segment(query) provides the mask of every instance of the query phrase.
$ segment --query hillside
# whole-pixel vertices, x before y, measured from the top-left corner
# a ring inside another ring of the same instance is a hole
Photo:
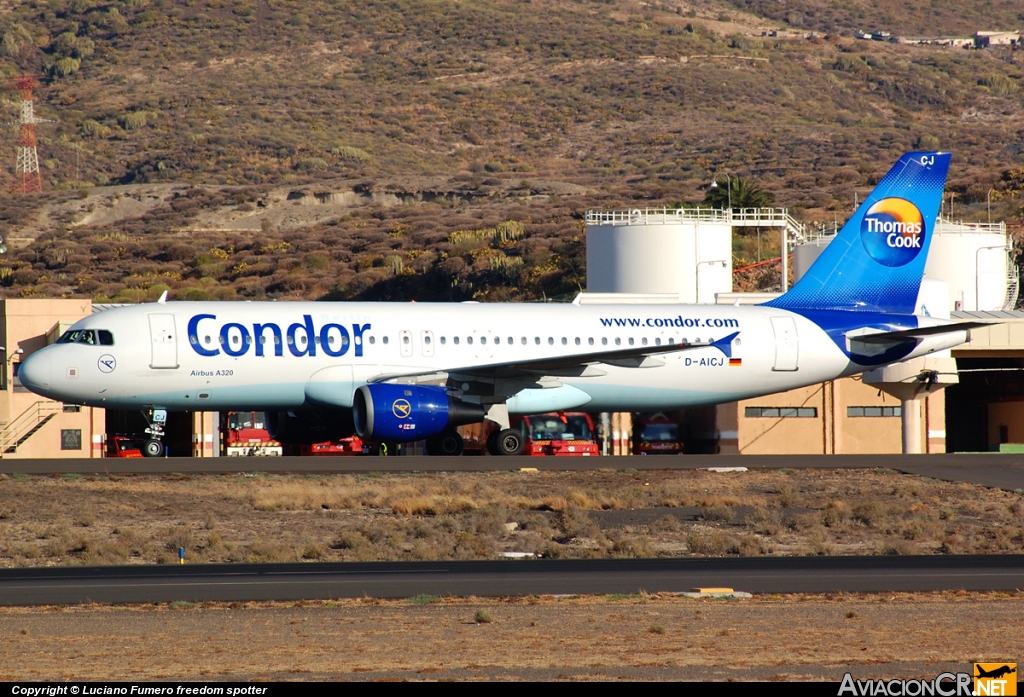
[[[173,297],[535,299],[572,294],[584,281],[581,212],[596,208],[700,201],[716,172],[752,180],[808,221],[841,219],[902,151],[917,147],[954,149],[949,190],[956,193],[955,215],[985,219],[987,198],[998,217],[1020,218],[1024,177],[1024,51],[970,51],[854,40],[853,29],[882,29],[902,33],[972,33],[977,16],[1002,29],[1024,24],[1012,3],[935,2],[933,13],[902,6],[874,14],[866,2],[739,0],[696,4],[632,2],[395,0],[389,3],[228,0],[12,1],[0,21],[0,75],[43,75],[35,112],[55,122],[38,126],[46,194],[0,198],[0,231],[14,247],[0,264],[0,293],[18,296],[83,294],[100,300],[154,297],[169,287]],[[807,38],[767,39],[760,32],[774,27],[832,32]],[[2,164],[4,190],[11,189],[14,128]],[[516,236],[485,232],[513,220]],[[9,92],[3,113],[16,118],[14,94]],[[740,239],[737,264],[752,260]]]

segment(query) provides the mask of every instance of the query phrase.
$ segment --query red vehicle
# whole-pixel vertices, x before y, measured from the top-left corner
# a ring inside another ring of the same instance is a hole
[[[299,446],[299,454],[307,456],[346,456],[368,454],[375,454],[375,449],[373,444],[363,441],[357,435],[340,440]]]
[[[266,428],[265,412],[228,412],[222,417],[223,445],[223,454],[227,456],[283,456],[282,444],[272,439]]]
[[[513,417],[512,426],[519,429],[525,437],[523,454],[534,456],[598,456],[599,448],[595,435],[594,424],[589,414],[581,412],[560,412],[547,414],[517,417]]]
[[[143,458],[142,449],[145,440],[123,435],[115,435],[107,438],[106,456],[116,458]]]
[[[637,416],[634,420],[634,454],[641,455],[651,455],[662,454],[676,455],[684,453],[684,444],[680,436],[680,426],[661,413],[645,417]]]

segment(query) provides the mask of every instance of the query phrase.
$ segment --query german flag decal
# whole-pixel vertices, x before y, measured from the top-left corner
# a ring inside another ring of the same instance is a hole
[[[742,359],[740,358],[730,358],[729,361],[729,365],[730,367],[735,366],[741,366],[742,364]]]

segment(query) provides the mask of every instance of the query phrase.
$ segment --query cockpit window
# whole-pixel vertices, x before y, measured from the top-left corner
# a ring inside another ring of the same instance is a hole
[[[78,343],[90,345],[113,345],[114,341],[112,333],[107,330],[70,330],[66,332],[55,342],[61,344],[70,343]]]

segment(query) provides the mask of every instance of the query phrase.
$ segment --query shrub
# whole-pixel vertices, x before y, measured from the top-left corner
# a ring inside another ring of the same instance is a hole
[[[125,130],[133,130],[145,127],[147,120],[147,114],[143,111],[136,111],[123,115],[119,120],[119,121]]]
[[[66,77],[78,72],[80,65],[80,60],[72,57],[65,57],[57,60],[54,65],[52,71],[54,76],[59,77]]]

